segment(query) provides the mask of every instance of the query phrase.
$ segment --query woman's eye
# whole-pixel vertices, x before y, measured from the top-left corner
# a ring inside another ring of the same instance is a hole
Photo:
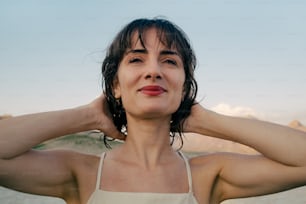
[[[129,63],[138,63],[143,61],[139,58],[133,58],[129,60]]]
[[[177,65],[177,62],[176,61],[171,59],[168,59],[164,61],[166,63],[172,65]]]

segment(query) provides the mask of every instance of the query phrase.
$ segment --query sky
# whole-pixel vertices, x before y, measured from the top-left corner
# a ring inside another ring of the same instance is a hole
[[[237,115],[249,115],[261,119],[286,124],[295,119],[306,125],[306,0],[255,0],[251,1],[239,0],[218,0],[214,1],[196,0],[161,0],[149,1],[131,0],[127,1],[109,0],[74,1],[50,0],[29,0],[25,1],[9,0],[1,0],[0,5],[0,115],[5,114],[17,115],[76,107],[88,103],[101,94],[101,64],[107,47],[118,31],[133,19],[144,17],[163,17],[173,22],[182,28],[189,37],[198,59],[198,65],[195,73],[199,86],[198,99],[204,107],[226,114]]]

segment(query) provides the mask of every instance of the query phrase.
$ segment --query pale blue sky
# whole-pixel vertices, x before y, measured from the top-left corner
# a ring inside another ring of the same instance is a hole
[[[38,0],[19,1],[15,0],[1,0],[0,5],[0,115],[7,113],[18,115],[26,113],[67,108],[84,104],[98,96],[101,91],[100,65],[108,44],[123,25],[138,17],[147,17],[164,16],[178,25],[188,34],[197,55],[199,64],[196,73],[199,84],[199,99],[203,99],[202,104],[208,108],[218,109],[225,103],[230,109],[253,111],[257,117],[285,124],[296,118],[306,125],[306,0],[255,0],[251,1],[239,0],[208,1],[198,0],[184,1],[176,0],[161,0],[149,1],[131,0],[127,1],[105,0],[86,1]]]

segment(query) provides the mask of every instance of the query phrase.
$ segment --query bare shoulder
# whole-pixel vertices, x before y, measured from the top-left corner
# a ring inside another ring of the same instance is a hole
[[[193,171],[200,171],[209,169],[214,172],[218,174],[221,173],[222,167],[223,169],[225,165],[234,161],[241,161],[247,162],[262,156],[260,155],[250,155],[234,153],[224,152],[217,152],[215,153],[208,153],[190,158],[189,162]]]
[[[206,170],[209,169],[213,170],[218,172],[221,167],[222,167],[221,162],[224,161],[229,158],[231,154],[227,153],[221,153],[217,152],[219,153],[204,153],[198,156],[191,157],[189,160],[190,165],[192,170],[195,171],[200,171],[204,169]]]
[[[222,153],[208,153],[202,155],[196,156],[189,159],[191,169],[193,185],[193,190],[195,195],[197,199],[200,203],[219,203],[213,201],[218,199],[217,198],[222,196],[214,192],[215,187],[218,182],[220,172],[222,168],[221,162],[227,156]]]
[[[60,150],[55,150],[37,151],[36,150],[34,154],[41,155],[39,156],[44,157],[50,160],[54,160],[56,161],[63,166],[65,166],[69,168],[73,175],[74,174],[83,169],[90,168],[96,165],[97,161],[99,161],[99,156],[91,154],[88,154],[80,152],[74,150],[58,149]]]
[[[226,164],[231,162],[234,160],[240,160],[243,158],[248,160],[254,156],[237,154],[231,153],[219,152],[217,153],[209,153],[197,156],[190,158],[189,162],[191,167],[193,184],[194,191],[197,198],[202,203],[220,203],[223,198],[223,191],[221,190],[223,187],[222,173]]]
[[[67,203],[87,203],[90,196],[94,191],[95,187],[100,157],[99,155],[88,154],[72,150],[55,150],[48,153],[51,154],[63,161],[59,163],[66,163],[71,172],[72,184],[70,187],[66,188],[65,199]]]
[[[84,153],[76,151],[70,150],[61,150],[56,152],[58,153],[56,154],[61,154],[62,156],[60,157],[70,163],[73,167],[74,170],[78,170],[84,168],[89,168],[93,167],[98,164],[96,163],[99,161],[100,157],[99,155],[89,154]]]
[[[69,164],[69,168],[71,169],[71,173],[73,178],[73,183],[72,188],[68,188],[65,199],[69,203],[87,203],[88,200],[93,191],[94,192],[100,159],[99,155],[88,154],[75,151],[67,150],[57,151],[51,154],[57,154],[58,159],[60,157],[63,161]]]
[[[70,157],[73,168],[73,173],[77,184],[76,189],[76,194],[71,196],[69,200],[70,200],[69,204],[70,202],[74,203],[76,198],[80,203],[87,203],[88,200],[92,193],[95,189],[97,177],[99,163],[100,161],[100,156],[98,155],[87,154],[76,152],[73,153],[73,154],[68,157]]]

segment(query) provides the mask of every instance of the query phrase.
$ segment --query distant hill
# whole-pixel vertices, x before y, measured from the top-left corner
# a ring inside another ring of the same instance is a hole
[[[289,127],[303,131],[305,131],[306,133],[306,127],[297,120],[294,120],[288,124]]]
[[[99,154],[107,150],[108,150],[104,143],[102,137],[100,136],[104,133],[101,133],[89,131],[87,132],[82,132],[74,134],[67,135],[47,141],[34,147],[34,149],[44,150],[47,149],[69,149],[91,154]],[[108,142],[111,147],[114,147],[121,144],[120,142],[116,141],[110,141]]]
[[[5,115],[0,115],[0,120],[5,119],[12,117],[12,115],[8,114],[3,114]]]

